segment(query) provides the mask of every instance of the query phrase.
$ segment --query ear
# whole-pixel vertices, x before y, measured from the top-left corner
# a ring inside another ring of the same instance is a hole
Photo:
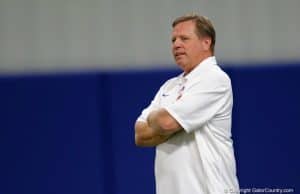
[[[209,51],[210,50],[211,42],[211,38],[207,37],[203,37],[205,38],[202,38],[202,44],[203,48],[205,51]]]

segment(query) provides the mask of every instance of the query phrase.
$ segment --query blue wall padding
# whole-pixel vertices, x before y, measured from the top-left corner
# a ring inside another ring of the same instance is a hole
[[[148,105],[161,84],[167,79],[178,74],[179,70],[156,70],[154,71],[104,72],[77,74],[6,76],[0,76],[0,194],[44,194],[48,193],[65,194],[153,194],[155,190],[153,166],[155,152],[154,148],[137,148],[134,143],[134,122],[144,107]],[[228,67],[224,70],[231,76],[234,93],[233,131],[238,172],[241,188],[293,188],[299,191],[300,158],[299,154],[300,144],[299,140],[300,130],[300,66],[281,66],[276,67]]]
[[[105,193],[105,189],[103,172],[105,155],[102,151],[105,145],[101,135],[106,133],[102,130],[102,109],[100,101],[104,101],[99,86],[99,75],[63,75],[57,76],[9,77],[0,79],[1,96],[0,99],[0,154],[0,194],[18,194],[69,193]]]
[[[239,68],[231,72],[234,92],[234,101],[233,134],[235,142],[236,155],[238,163],[238,172],[241,184],[244,188],[259,187],[263,188],[267,187],[272,188],[298,188],[298,194],[300,187],[299,177],[300,171],[300,156],[299,152],[300,146],[299,138],[300,132],[300,67],[278,67],[268,68],[264,67],[250,68]]]

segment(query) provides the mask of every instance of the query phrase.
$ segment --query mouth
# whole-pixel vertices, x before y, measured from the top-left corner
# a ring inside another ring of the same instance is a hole
[[[183,52],[176,52],[174,55],[175,59],[179,58],[185,55],[185,53]]]

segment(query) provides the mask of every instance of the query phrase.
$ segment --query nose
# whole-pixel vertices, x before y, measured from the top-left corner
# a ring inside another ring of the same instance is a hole
[[[174,40],[172,46],[174,50],[175,50],[181,47],[182,44],[181,43],[180,38],[179,40],[178,38]]]

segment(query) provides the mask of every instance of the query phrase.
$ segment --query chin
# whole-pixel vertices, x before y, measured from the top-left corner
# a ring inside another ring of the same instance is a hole
[[[177,64],[184,72],[186,68],[187,68],[185,64],[183,63],[177,62]]]
[[[186,73],[188,73],[192,70],[189,65],[185,64],[186,63],[181,63],[177,62],[177,65]]]

